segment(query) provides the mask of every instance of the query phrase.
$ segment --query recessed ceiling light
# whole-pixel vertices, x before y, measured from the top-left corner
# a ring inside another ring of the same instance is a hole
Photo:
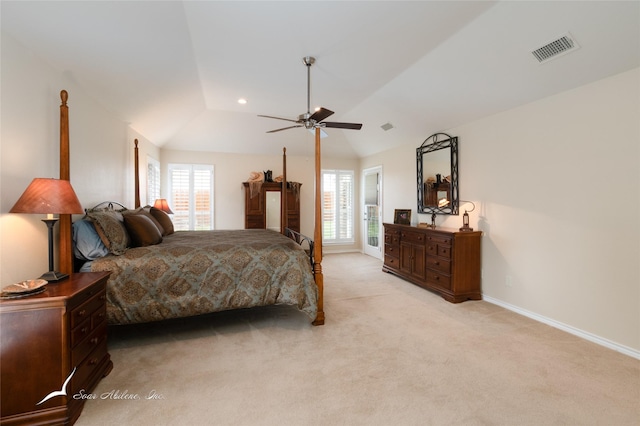
[[[240,104],[247,104],[248,101],[247,100],[243,98],[239,98],[237,102]]]

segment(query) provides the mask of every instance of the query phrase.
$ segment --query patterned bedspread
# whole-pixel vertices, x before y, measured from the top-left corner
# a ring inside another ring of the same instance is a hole
[[[314,320],[317,310],[317,290],[308,256],[304,250],[292,240],[274,231],[259,229],[243,230],[182,231],[166,236],[160,244],[146,247],[130,248],[121,256],[111,255],[92,261],[91,271],[112,271],[107,286],[107,313],[109,324],[124,324],[150,322],[165,319],[192,316],[226,310],[278,304],[294,305]]]

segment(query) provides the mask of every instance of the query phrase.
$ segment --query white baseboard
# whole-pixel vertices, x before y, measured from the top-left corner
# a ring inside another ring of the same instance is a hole
[[[611,341],[601,337],[554,320],[518,307],[483,294],[483,300],[532,319],[577,336],[592,342],[632,357],[640,360],[640,351],[634,349]]]

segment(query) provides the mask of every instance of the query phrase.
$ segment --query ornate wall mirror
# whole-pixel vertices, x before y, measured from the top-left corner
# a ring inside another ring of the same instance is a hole
[[[457,137],[452,137],[444,133],[435,133],[426,139],[416,151],[417,169],[417,213],[434,214],[444,214],[457,215],[459,206],[458,189],[458,142]]]

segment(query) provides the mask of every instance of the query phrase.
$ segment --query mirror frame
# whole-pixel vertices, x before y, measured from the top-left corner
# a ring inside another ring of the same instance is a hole
[[[458,179],[458,138],[444,133],[435,133],[427,138],[416,150],[417,172],[417,212],[424,214],[436,214],[459,215]],[[446,148],[450,148],[451,182],[451,199],[449,205],[445,207],[424,206],[424,196],[423,155]]]

